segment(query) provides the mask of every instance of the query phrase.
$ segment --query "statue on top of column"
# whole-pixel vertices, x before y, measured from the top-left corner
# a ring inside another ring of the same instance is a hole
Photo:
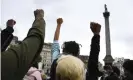
[[[104,6],[105,8],[105,12],[109,12],[108,11],[106,3]]]

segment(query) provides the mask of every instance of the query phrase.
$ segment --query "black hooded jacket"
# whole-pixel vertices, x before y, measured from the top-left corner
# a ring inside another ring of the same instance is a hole
[[[11,42],[13,38],[13,34],[12,34],[14,31],[12,27],[7,27],[7,28],[1,31],[1,52],[5,51],[8,46]]]

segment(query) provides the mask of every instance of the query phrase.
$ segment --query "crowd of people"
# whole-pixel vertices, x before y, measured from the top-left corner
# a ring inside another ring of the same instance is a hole
[[[50,79],[47,80],[99,80],[100,76],[102,80],[133,80],[133,60],[129,60],[125,62],[124,62],[123,66],[124,70],[124,75],[120,75],[120,70],[115,66],[109,65],[105,65],[104,67],[104,71],[100,71],[98,68],[98,64],[99,60],[98,60],[100,49],[100,37],[101,25],[97,23],[93,22],[90,23],[90,28],[93,34],[94,34],[91,41],[91,46],[90,53],[88,61],[87,69],[85,69],[85,66],[83,62],[79,59],[80,51],[80,46],[82,46],[75,41],[68,41],[63,43],[62,48],[62,52],[60,51],[60,47],[58,42],[59,40],[60,31],[63,20],[62,18],[58,18],[57,21],[57,25],[54,37],[54,41],[52,45],[52,63],[50,73]],[[13,34],[14,30],[13,27],[16,23],[16,21],[12,19],[8,20],[6,29],[2,30],[1,35],[1,79],[4,80],[44,80],[42,76],[40,71],[38,69],[38,63],[41,61],[40,56],[43,47],[45,36],[45,30],[46,24],[44,18],[44,12],[42,9],[38,9],[34,11],[34,13],[35,19],[25,39],[20,43],[15,46],[8,49],[7,48],[11,42],[13,38]]]

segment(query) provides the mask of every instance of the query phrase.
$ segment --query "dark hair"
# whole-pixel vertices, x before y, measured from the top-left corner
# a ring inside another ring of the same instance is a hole
[[[64,52],[68,54],[72,54],[74,56],[79,56],[80,49],[79,45],[81,44],[79,44],[74,41],[70,41],[68,42],[64,42],[63,47],[62,45],[63,51]]]
[[[125,69],[131,73],[133,74],[133,60],[129,60],[125,62],[124,63],[123,65],[124,69]]]
[[[116,66],[112,66],[113,72],[117,74],[119,77],[120,75],[120,71]]]

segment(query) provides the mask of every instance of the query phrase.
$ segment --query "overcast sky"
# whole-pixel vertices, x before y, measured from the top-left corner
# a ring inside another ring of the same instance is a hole
[[[114,58],[117,57],[123,57],[133,59],[133,24],[132,26],[133,20],[133,0],[2,0],[1,3],[1,13],[2,13],[0,17],[1,19],[0,23],[3,30],[5,28],[5,24],[7,20],[12,18],[16,20],[18,22],[17,23],[14,28],[15,30],[14,35],[18,36],[19,40],[23,40],[26,37],[27,33],[31,26],[34,19],[33,11],[38,8],[42,8],[45,12],[46,28],[46,33],[45,42],[53,42],[54,33],[56,28],[56,19],[61,16],[64,20],[64,22],[61,29],[61,33],[59,41],[61,45],[64,41],[69,41],[74,40],[79,43],[82,44],[81,53],[81,54],[85,55],[89,55],[90,49],[91,39],[93,35],[90,29],[90,21],[94,21],[99,23],[102,25],[101,36],[101,40],[100,47],[101,45],[100,52],[100,61],[102,61],[105,56],[106,52],[105,45],[105,30],[103,13],[104,11],[104,4],[107,4],[108,9],[110,12],[110,19],[111,49],[111,53]]]

